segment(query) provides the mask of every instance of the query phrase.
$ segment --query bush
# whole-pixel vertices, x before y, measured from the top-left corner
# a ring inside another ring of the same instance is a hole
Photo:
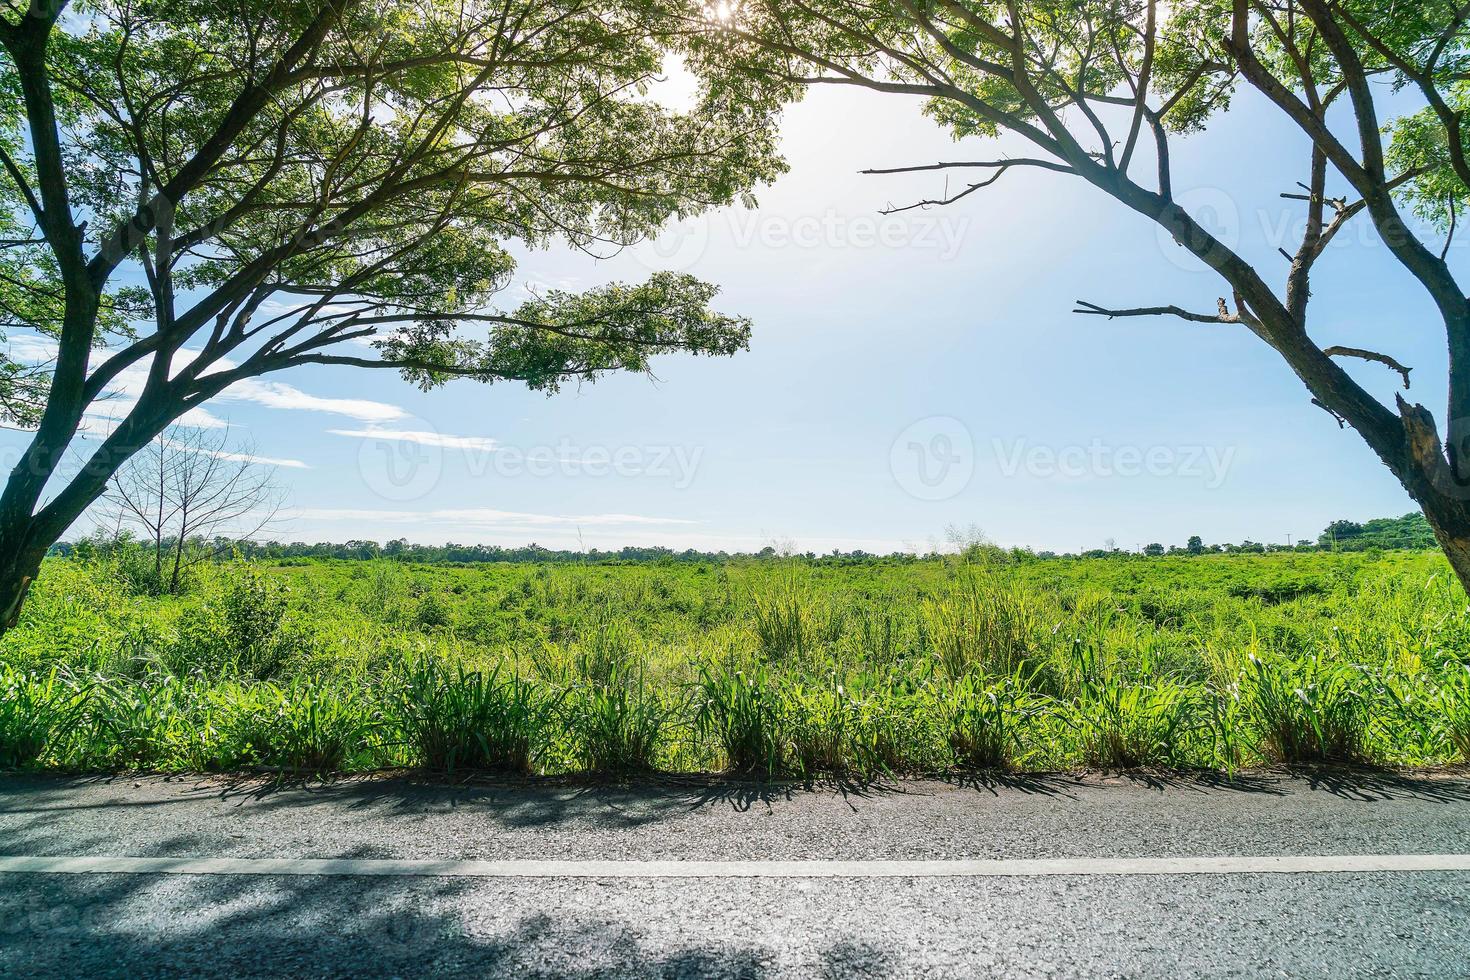
[[[310,633],[286,623],[289,589],[248,565],[237,562],[227,579],[222,595],[215,601],[206,601],[186,607],[180,619],[178,641],[163,665],[172,673],[181,676],[200,670],[213,674],[228,669],[245,677],[268,681],[282,676],[290,659],[310,646]]]
[[[418,602],[414,616],[414,622],[420,629],[431,630],[448,626],[451,620],[448,607],[439,598],[436,592],[431,591],[425,593]]]
[[[286,612],[288,591],[285,586],[268,578],[250,565],[238,565],[224,596],[223,605],[224,620],[235,650],[242,656],[269,645],[280,626]]]

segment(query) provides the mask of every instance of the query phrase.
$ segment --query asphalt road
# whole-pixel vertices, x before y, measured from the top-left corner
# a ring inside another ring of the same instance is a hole
[[[1268,855],[1442,855],[1470,853],[1470,781],[1331,776],[1312,780],[1254,777],[1230,785],[1043,777],[987,786],[919,782],[864,789],[781,790],[691,781],[618,788],[565,785],[444,787],[377,779],[291,789],[205,780],[0,778],[0,851],[2,855],[523,861],[967,861],[1081,859],[1078,873],[989,877],[485,877],[237,874],[0,874],[0,976],[417,976],[437,974],[587,976],[1005,975],[1010,976],[1470,976],[1470,871],[1118,875],[1088,873],[1090,859]]]

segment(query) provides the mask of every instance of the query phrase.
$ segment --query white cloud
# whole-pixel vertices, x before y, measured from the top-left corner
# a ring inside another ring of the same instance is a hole
[[[302,460],[261,456],[251,453],[209,449],[165,439],[165,444],[177,450],[204,453],[217,459],[263,465],[291,468],[309,469],[309,465]]]
[[[313,411],[335,414],[370,423],[389,422],[407,417],[407,413],[397,405],[365,399],[324,397],[310,394],[283,382],[247,378],[233,384],[216,398],[221,401],[248,402],[275,409]],[[95,426],[107,431],[131,409],[147,378],[149,367],[146,360],[120,371],[107,394],[87,412]],[[57,351],[56,341],[43,335],[17,334],[8,338],[10,357],[29,363],[43,363],[55,358]],[[180,419],[183,424],[201,428],[220,428],[226,423],[204,409],[195,409]],[[175,356],[171,375],[187,364],[200,352],[182,348]],[[234,368],[236,363],[222,358],[210,367],[205,375]],[[105,355],[93,357],[99,363]]]
[[[363,429],[328,429],[328,434],[350,437],[408,443],[441,448],[490,453],[500,451],[496,440],[484,437],[454,435],[422,430],[396,430],[370,427]]]
[[[54,359],[58,352],[58,344],[51,336],[20,334],[12,336],[8,339],[9,355],[13,360],[34,364],[43,363]]]
[[[218,458],[226,460],[289,468],[309,469],[310,465],[298,459],[269,457],[246,453],[221,452],[211,454]]]
[[[84,411],[82,428],[85,433],[106,437],[136,404],[136,398],[124,392],[111,392],[96,401]],[[203,408],[193,408],[180,417],[178,424],[191,428],[208,429],[220,429],[228,427],[229,423]]]
[[[214,415],[203,408],[195,408],[186,412],[178,420],[179,424],[195,428],[219,429],[228,427],[229,423],[225,420]]]
[[[700,522],[686,519],[615,513],[576,515],[537,514],[484,508],[442,509],[423,511],[404,511],[377,509],[326,508],[308,508],[294,511],[290,517],[308,520],[365,522],[376,521],[393,524],[445,524],[482,529],[507,526],[530,527],[625,526],[692,525]]]
[[[323,397],[310,394],[285,383],[248,378],[232,385],[216,397],[225,400],[250,402],[274,409],[317,411],[341,415],[367,422],[381,422],[392,421],[406,417],[407,413],[396,405],[370,400]]]

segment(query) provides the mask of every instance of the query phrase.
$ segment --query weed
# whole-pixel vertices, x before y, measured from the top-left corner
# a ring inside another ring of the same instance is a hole
[[[729,668],[715,670],[705,665],[700,671],[698,706],[694,723],[697,734],[715,743],[729,769],[738,773],[772,776],[780,772],[782,765],[781,709],[766,668],[758,666],[746,670]]]
[[[1470,762],[1470,664],[1455,663],[1448,666],[1438,688],[1439,702],[1442,714],[1446,739],[1463,762]]]
[[[592,559],[578,566],[501,564],[419,566],[393,560],[201,563],[185,597],[140,593],[114,575],[115,557],[48,558],[19,624],[0,639],[0,765],[192,771],[262,765],[311,773],[416,764],[446,770],[631,772],[651,768],[848,777],[980,768],[1210,766],[1230,770],[1264,761],[1430,765],[1470,758],[1470,621],[1463,592],[1440,555],[1400,553],[1029,560],[976,549],[955,561],[859,558],[639,565]]]
[[[641,671],[634,677],[624,676],[620,670],[614,670],[606,683],[581,685],[568,694],[566,715],[577,767],[590,772],[604,774],[622,774],[652,770],[666,729],[669,712],[655,690],[648,686]]]
[[[1301,664],[1274,657],[1270,660],[1254,657],[1241,685],[1265,755],[1274,761],[1291,764],[1361,762],[1369,704],[1363,692],[1361,671],[1351,665],[1327,662],[1316,656]]]
[[[249,757],[260,766],[307,774],[324,775],[344,770],[355,756],[365,754],[378,723],[358,699],[342,689],[295,680],[285,687],[262,683],[249,692],[251,703],[234,718],[235,733]]]
[[[1028,693],[1019,673],[999,681],[987,681],[973,674],[965,676],[944,691],[940,704],[948,744],[956,767],[968,770],[1009,770],[1014,768],[1023,750],[1023,735],[1027,722],[1037,711],[1037,699]]]
[[[430,769],[451,772],[457,769],[486,770],[522,774],[532,771],[533,753],[540,740],[554,703],[544,690],[517,675],[502,677],[499,665],[487,672],[469,671],[462,666],[450,668],[427,656],[406,671],[394,705],[398,722],[417,761]]]
[[[998,677],[1009,676],[1026,665],[1033,652],[1033,639],[1038,630],[1037,599],[1024,591],[1004,585],[985,572],[966,572],[959,587],[939,597],[928,600],[922,605],[922,619],[929,648],[946,675],[953,680],[960,680],[972,669]]]
[[[35,765],[57,750],[56,742],[69,736],[85,709],[90,692],[55,668],[42,675],[31,674],[0,665],[0,768],[17,768]]]

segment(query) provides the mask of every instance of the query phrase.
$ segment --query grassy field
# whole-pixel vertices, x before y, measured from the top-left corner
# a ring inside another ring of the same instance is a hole
[[[1470,756],[1470,623],[1465,595],[1434,552],[992,561],[955,559],[845,565],[789,560],[718,564],[411,565],[388,560],[202,565],[181,597],[154,597],[129,587],[137,569],[123,559],[49,559],[20,625],[0,642],[0,766],[112,770],[211,770],[266,767],[317,774],[398,766],[544,773],[731,770],[754,775],[863,777],[882,773],[1156,767],[1226,770],[1276,763],[1341,762],[1415,767],[1460,762]]]

